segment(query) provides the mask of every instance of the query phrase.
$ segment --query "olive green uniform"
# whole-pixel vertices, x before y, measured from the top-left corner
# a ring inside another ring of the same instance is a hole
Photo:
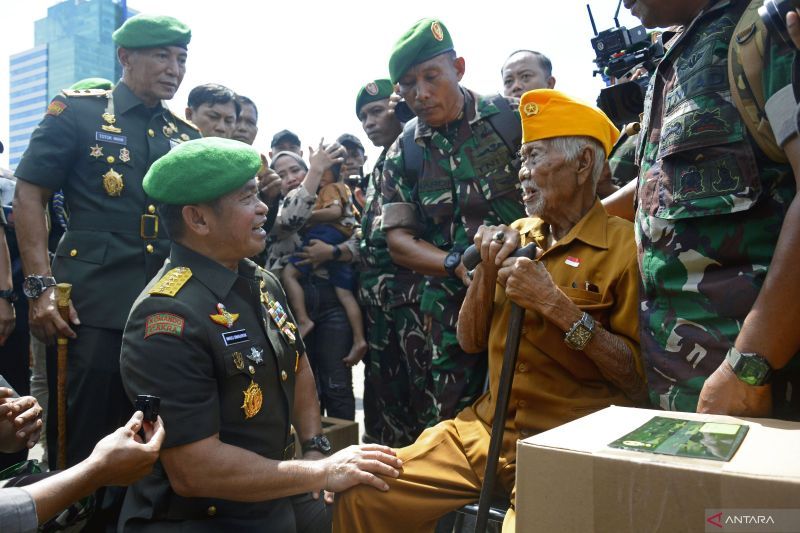
[[[157,219],[155,203],[144,193],[141,182],[150,165],[176,144],[200,136],[195,128],[179,119],[161,104],[149,108],[121,81],[113,91],[97,90],[65,91],[51,102],[44,118],[33,134],[29,145],[16,171],[17,178],[52,191],[63,189],[70,220],[68,230],[59,244],[52,268],[56,280],[73,284],[72,300],[82,324],[75,329],[78,337],[69,344],[67,387],[67,466],[74,465],[89,455],[95,443],[127,420],[131,408],[124,396],[119,376],[118,356],[122,330],[134,299],[163,263],[169,249],[169,242]],[[52,389],[47,429],[51,460],[56,458],[57,435],[56,394]],[[48,359],[49,384],[56,386],[54,349]]]
[[[169,260],[135,303],[125,329],[120,362],[125,390],[132,401],[139,393],[160,396],[160,414],[168,431],[163,449],[185,445],[217,435],[222,442],[276,461],[292,457],[290,426],[295,389],[295,372],[306,353],[300,337],[286,334],[287,323],[293,323],[282,288],[275,277],[248,260],[240,261],[237,273],[179,244],[173,244]],[[129,488],[120,519],[120,531],[295,531],[296,525],[289,498],[251,503],[230,501],[217,498],[186,498],[174,493],[162,463],[157,463],[152,473]],[[231,314],[227,323],[218,304]],[[283,325],[278,327],[283,309]]]

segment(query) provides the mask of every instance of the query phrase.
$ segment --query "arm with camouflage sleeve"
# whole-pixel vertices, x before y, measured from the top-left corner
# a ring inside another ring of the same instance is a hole
[[[421,274],[445,277],[449,275],[444,268],[444,261],[447,253],[420,237],[425,221],[421,220],[412,192],[413,184],[404,174],[404,163],[400,137],[388,150],[383,172],[382,195],[382,228],[386,233],[387,244],[393,262]],[[456,274],[466,286],[470,284],[466,268],[460,263],[456,270]]]

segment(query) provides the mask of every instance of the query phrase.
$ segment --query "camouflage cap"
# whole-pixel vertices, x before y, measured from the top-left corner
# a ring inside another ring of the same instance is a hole
[[[443,53],[453,50],[453,42],[447,29],[443,23],[437,19],[427,18],[416,22],[395,44],[389,62],[389,70],[392,83],[397,83],[408,69]]]
[[[394,88],[392,82],[388,79],[377,79],[364,85],[358,92],[356,100],[356,115],[359,116],[361,108],[366,104],[389,98],[394,93]]]
[[[209,137],[184,142],[174,148],[153,163],[143,179],[143,188],[146,194],[161,203],[176,205],[186,205],[209,202],[237,189],[256,176],[262,165],[260,153],[249,145],[238,141],[216,137]]]
[[[98,77],[93,77],[80,80],[71,85],[68,89],[75,90],[100,89],[110,90],[113,89],[113,82],[107,79]]]
[[[188,26],[173,17],[142,14],[138,14],[130,18],[112,34],[113,41],[119,47],[132,49],[149,48],[164,46],[177,46],[186,48],[191,39],[191,31]]]
[[[587,136],[598,140],[603,147],[607,156],[621,134],[614,125],[602,111],[594,107],[574,99],[559,91],[551,89],[538,89],[523,93],[519,106],[522,128],[522,144],[542,139],[571,136]]]

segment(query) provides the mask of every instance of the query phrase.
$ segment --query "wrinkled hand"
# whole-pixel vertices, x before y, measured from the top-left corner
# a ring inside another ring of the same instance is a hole
[[[786,18],[787,31],[795,47],[800,49],[800,9],[788,12]]]
[[[10,452],[33,447],[40,438],[43,424],[41,418],[43,410],[34,397],[30,396],[15,398],[13,390],[8,388],[0,388],[0,423],[5,427],[2,433],[9,437],[13,431],[12,442],[4,442],[4,448]]]
[[[149,473],[158,457],[160,449],[165,437],[165,432],[162,420],[159,416],[155,423],[143,421],[143,413],[137,410],[127,423],[99,441],[87,460],[96,468],[98,477],[102,486],[127,486]],[[143,426],[145,437],[144,443],[137,433]]]
[[[257,176],[257,184],[260,198],[267,203],[269,203],[277,197],[281,189],[281,178],[274,170],[269,167],[265,155],[261,154],[262,163],[263,163],[262,169]]]
[[[505,260],[498,273],[498,282],[505,287],[506,296],[513,302],[526,309],[537,311],[547,316],[550,309],[559,305],[565,304],[564,299],[569,300],[558,288],[543,264],[524,257],[512,257]]]
[[[316,151],[309,145],[309,159],[310,163],[309,167],[316,169],[321,173],[323,173],[334,165],[342,163],[346,154],[345,148],[336,142],[326,146],[324,144],[324,138],[322,138]]]
[[[12,333],[15,328],[15,310],[13,304],[2,297],[0,300],[0,346],[4,346],[8,338]]]
[[[359,484],[366,484],[386,492],[390,488],[379,476],[399,477],[402,466],[402,462],[391,448],[379,445],[368,445],[358,446],[354,445],[344,449],[329,457],[317,462],[325,468],[326,478],[324,489],[330,492],[341,492]]]
[[[318,500],[322,493],[324,500],[326,504],[332,504],[334,500],[334,493],[324,490],[318,491],[312,491],[311,494],[314,500]],[[310,460],[315,461],[325,459],[327,456],[318,451],[314,450],[307,451],[303,455],[303,460]]]
[[[32,333],[43,342],[49,345],[54,343],[59,334],[69,338],[76,338],[77,336],[68,323],[63,320],[58,311],[55,294],[55,287],[50,287],[37,299],[29,301],[29,326]],[[70,300],[69,316],[71,325],[80,325],[79,317]]]
[[[485,226],[481,225],[478,229],[473,239],[475,246],[480,250],[481,260],[485,272],[490,273],[496,273],[499,268],[505,260],[519,247],[520,241],[520,235],[518,231],[505,225],[495,226]],[[502,232],[504,236],[504,241],[500,243],[493,238],[498,232]]]
[[[708,413],[738,416],[759,417],[766,417],[770,416],[772,409],[771,385],[757,386],[752,386],[745,383],[738,378],[727,361],[723,361],[721,365],[707,378],[700,393],[697,409],[697,413]]]
[[[315,268],[328,261],[333,260],[333,245],[329,244],[317,239],[311,239],[308,245],[298,252],[293,255],[302,260],[297,263],[299,265],[310,265]]]

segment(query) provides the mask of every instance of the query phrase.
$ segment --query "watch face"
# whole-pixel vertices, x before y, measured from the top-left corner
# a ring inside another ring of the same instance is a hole
[[[461,259],[461,255],[457,253],[451,253],[446,256],[445,261],[445,268],[452,269],[457,267]]]
[[[319,448],[323,453],[327,453],[331,451],[331,445],[329,440],[326,436],[322,436],[317,439],[317,444]]]
[[[751,385],[761,385],[769,370],[764,363],[763,363],[755,356],[742,355],[740,365],[740,369],[736,372],[738,376],[742,381]]]
[[[41,279],[32,276],[26,278],[23,282],[23,292],[27,298],[36,298],[40,296],[42,292],[43,286]]]
[[[592,332],[581,323],[574,331],[570,336],[570,341],[577,346],[583,347],[588,343],[592,336]]]

